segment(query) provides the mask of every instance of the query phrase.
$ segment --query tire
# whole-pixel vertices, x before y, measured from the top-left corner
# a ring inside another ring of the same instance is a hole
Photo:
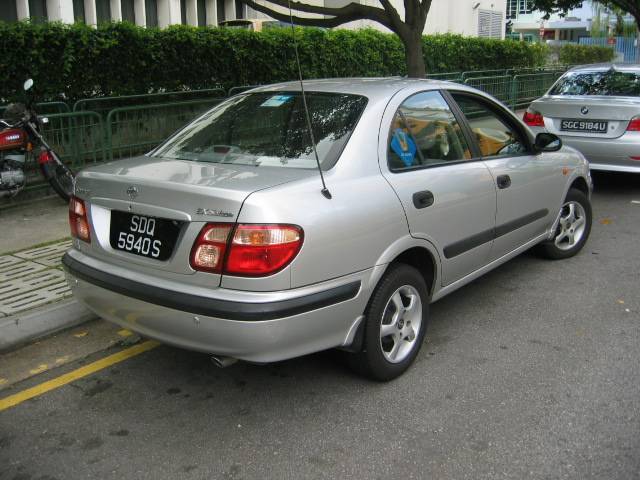
[[[49,182],[55,192],[64,200],[68,202],[73,193],[74,175],[72,171],[67,166],[62,163],[58,163],[54,161],[51,161],[42,166],[44,176]]]
[[[363,348],[361,352],[348,354],[348,362],[351,368],[360,374],[377,381],[388,381],[398,377],[408,369],[418,354],[423,342],[427,326],[429,296],[427,286],[423,277],[418,270],[408,265],[399,263],[391,265],[376,287],[365,312]],[[402,314],[398,315],[398,303],[401,303],[403,309]]]
[[[542,256],[546,258],[556,260],[569,258],[577,254],[584,246],[590,234],[592,223],[592,210],[590,202],[586,195],[582,191],[575,189],[570,189],[561,208],[560,217],[560,221],[554,234],[554,238],[541,244],[537,248],[537,252]]]

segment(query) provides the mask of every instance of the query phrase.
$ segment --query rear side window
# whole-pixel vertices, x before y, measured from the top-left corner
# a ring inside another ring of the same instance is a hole
[[[154,156],[200,162],[313,169],[317,167],[312,143],[307,124],[302,96],[299,92],[271,92],[240,95],[220,105],[183,129],[154,152]],[[312,130],[321,167],[326,170],[335,164],[366,106],[367,100],[363,96],[335,93],[308,92],[306,97],[311,119]]]
[[[444,164],[448,162],[471,159],[471,153],[459,125],[445,100],[439,92],[435,91],[417,93],[406,99],[399,108],[394,117],[389,135],[388,156],[388,163],[391,171],[400,171],[416,167]]]
[[[571,72],[562,77],[554,86],[549,93],[551,95],[582,95],[605,96],[640,96],[640,74],[632,72],[625,72],[610,70],[609,71],[591,72]]]

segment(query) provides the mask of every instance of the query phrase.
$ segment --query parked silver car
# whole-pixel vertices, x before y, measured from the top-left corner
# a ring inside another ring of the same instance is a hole
[[[559,135],[564,144],[577,148],[588,159],[592,170],[599,170],[640,173],[640,65],[601,64],[584,66],[573,68],[561,77],[545,96],[533,102],[524,116],[524,121],[535,133],[548,132]]]
[[[350,364],[374,379],[387,380],[400,375],[414,360],[424,340],[430,304],[533,246],[552,259],[574,256],[585,244],[591,228],[591,177],[584,157],[546,132],[535,138],[514,114],[483,92],[453,83],[404,79],[352,79],[305,81],[306,97],[319,161],[328,190],[323,194],[299,83],[287,83],[259,88],[231,98],[201,116],[147,155],[88,168],[79,174],[69,212],[74,244],[63,260],[74,295],[98,315],[132,330],[167,343],[216,355],[221,362],[237,359],[255,362],[273,362],[336,347],[349,351]]]

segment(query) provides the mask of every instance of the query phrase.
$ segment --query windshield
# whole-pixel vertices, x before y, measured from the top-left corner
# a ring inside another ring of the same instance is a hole
[[[240,95],[215,108],[182,130],[155,151],[153,156],[202,162],[302,168],[317,168],[306,120],[302,98],[300,92],[271,92]],[[318,156],[323,169],[329,169],[336,163],[367,102],[364,97],[346,94],[309,92],[306,96]]]
[[[578,72],[570,73],[560,79],[557,84],[553,87],[549,93],[551,95],[581,95],[604,96],[636,96],[640,95],[640,74],[633,72],[625,72],[610,70],[609,71],[589,72]]]

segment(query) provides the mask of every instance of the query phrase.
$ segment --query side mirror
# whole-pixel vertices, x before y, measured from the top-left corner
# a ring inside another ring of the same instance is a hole
[[[562,148],[562,143],[561,139],[557,136],[550,133],[544,132],[538,134],[535,139],[535,147],[538,152],[556,152]]]
[[[29,78],[24,83],[23,87],[25,91],[27,91],[32,88],[32,87],[34,83],[33,79]]]

